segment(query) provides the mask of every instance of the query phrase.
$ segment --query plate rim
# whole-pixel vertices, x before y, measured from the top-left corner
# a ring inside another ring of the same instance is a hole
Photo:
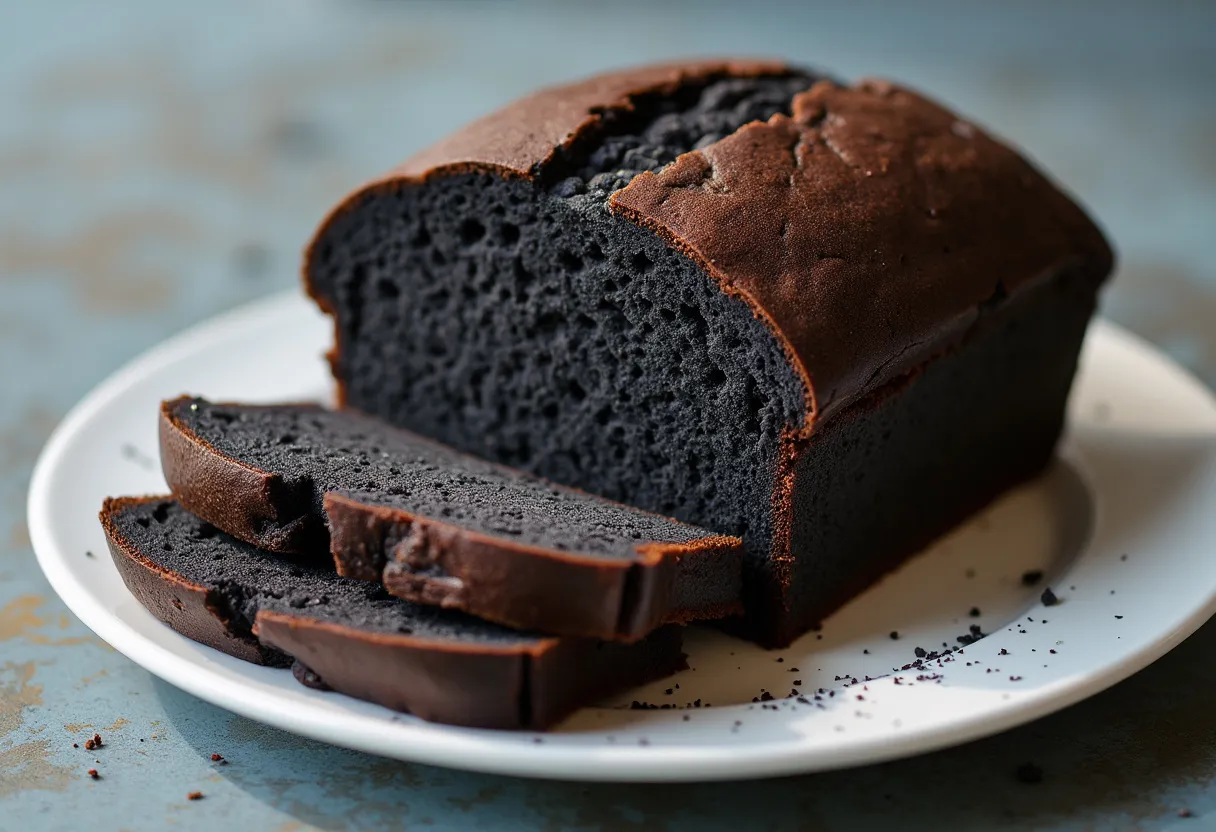
[[[196,324],[138,354],[88,392],[57,425],[40,452],[28,490],[27,521],[37,562],[56,593],[81,621],[115,649],[158,678],[211,704],[288,732],[339,746],[401,760],[495,774],[601,782],[677,782],[750,779],[846,768],[914,756],[990,736],[1073,705],[1135,674],[1174,648],[1216,613],[1216,584],[1208,590],[1207,598],[1167,634],[1147,643],[1075,682],[1058,681],[1014,698],[996,713],[983,710],[958,719],[945,728],[930,725],[859,739],[829,760],[815,751],[808,755],[800,739],[764,743],[754,750],[732,747],[728,760],[701,747],[619,746],[591,750],[562,744],[519,745],[518,736],[532,737],[535,732],[513,732],[514,744],[492,739],[496,733],[414,721],[396,723],[410,731],[412,742],[403,745],[394,733],[387,741],[376,736],[370,720],[364,731],[340,735],[329,710],[306,702],[286,709],[246,688],[213,685],[195,662],[164,647],[95,602],[53,544],[52,480],[74,437],[98,413],[149,373],[218,343],[255,320],[265,323],[267,316],[294,315],[307,300],[296,290],[288,290],[229,310]],[[1203,396],[1216,414],[1216,396],[1203,383],[1146,340],[1103,318],[1093,320],[1087,338],[1113,338],[1152,361],[1158,368]]]

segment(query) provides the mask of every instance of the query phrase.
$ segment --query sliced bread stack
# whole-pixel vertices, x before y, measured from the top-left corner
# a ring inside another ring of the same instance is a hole
[[[585,703],[684,668],[679,622],[727,616],[740,610],[742,542],[622,505],[478,459],[356,413],[331,411],[312,405],[228,405],[181,397],[161,406],[161,460],[173,497],[109,499],[101,514],[113,557],[128,587],[148,609],[180,633],[238,657],[265,664],[295,664],[297,678],[436,721],[482,727],[548,727]]]

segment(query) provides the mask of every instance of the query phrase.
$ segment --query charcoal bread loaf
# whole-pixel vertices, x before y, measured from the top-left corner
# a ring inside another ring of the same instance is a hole
[[[305,286],[336,326],[331,362],[343,403],[478,455],[649,510],[744,539],[745,633],[764,644],[783,645],[953,524],[1045,465],[1057,439],[1082,337],[1113,259],[1106,241],[1086,214],[1025,159],[981,129],[915,92],[878,80],[846,85],[776,63],[709,61],[626,70],[535,93],[470,125],[348,196],[322,223],[305,255]]]
[[[341,575],[383,582],[391,593],[413,601],[455,608],[510,626],[561,635],[634,641],[663,624],[740,613],[742,541],[579,492],[461,453],[357,412],[328,410],[312,405],[235,406],[186,397],[162,404],[160,458],[169,487],[186,508],[234,536],[267,549],[310,552],[328,545]]]
[[[679,626],[663,627],[641,642],[628,645],[536,635],[510,630],[458,612],[414,604],[389,596],[376,584],[337,576],[331,568],[304,565],[239,541],[189,513],[169,497],[107,499],[100,515],[114,561],[128,588],[149,611],[182,635],[254,663],[285,666],[296,660],[295,676],[313,687],[325,687],[433,721],[485,728],[545,728],[597,699],[685,668]]]

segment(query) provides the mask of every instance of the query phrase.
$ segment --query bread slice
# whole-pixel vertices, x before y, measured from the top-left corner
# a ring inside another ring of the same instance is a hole
[[[340,577],[329,567],[312,566],[257,549],[222,532],[166,497],[107,499],[100,514],[112,556],[128,588],[149,611],[182,635],[247,661],[284,667],[293,658],[303,666],[296,675],[349,695],[437,722],[488,728],[546,728],[593,700],[685,668],[679,627],[664,627],[633,646],[516,632],[457,612],[419,605],[388,596],[379,585]]]
[[[218,404],[195,398],[180,398],[163,404],[161,419],[161,459],[171,490],[186,508],[234,536],[268,550],[306,552],[328,545],[341,575],[383,582],[391,593],[413,601],[460,609],[508,626],[562,635],[629,641],[639,639],[663,623],[722,617],[740,611],[742,541],[608,501],[471,457],[363,415],[306,405],[263,406]]]
[[[746,632],[767,645],[785,644],[962,518],[1044,467],[1056,442],[1082,338],[1113,253],[1096,225],[1034,165],[984,129],[924,96],[889,82],[840,83],[776,62],[710,60],[630,68],[535,92],[461,129],[352,193],[321,224],[305,258],[305,286],[336,326],[331,361],[343,404],[499,463],[745,540]]]

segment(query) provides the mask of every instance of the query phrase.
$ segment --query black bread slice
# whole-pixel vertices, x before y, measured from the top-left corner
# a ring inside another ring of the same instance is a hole
[[[161,423],[162,464],[171,489],[186,508],[235,536],[266,549],[309,552],[328,543],[341,575],[384,582],[391,593],[417,602],[457,608],[509,626],[565,635],[633,641],[664,623],[723,617],[740,610],[742,542],[603,499],[472,457],[360,414],[305,405],[217,405],[198,398],[181,398],[164,404]]]
[[[458,612],[414,604],[387,595],[379,585],[340,577],[330,569],[306,565],[257,549],[221,532],[166,497],[107,499],[100,515],[114,561],[128,588],[149,611],[182,635],[253,663],[286,666],[294,657],[313,686],[322,686],[437,722],[485,728],[545,728],[598,698],[685,668],[679,627],[665,627],[633,646],[516,632]]]

